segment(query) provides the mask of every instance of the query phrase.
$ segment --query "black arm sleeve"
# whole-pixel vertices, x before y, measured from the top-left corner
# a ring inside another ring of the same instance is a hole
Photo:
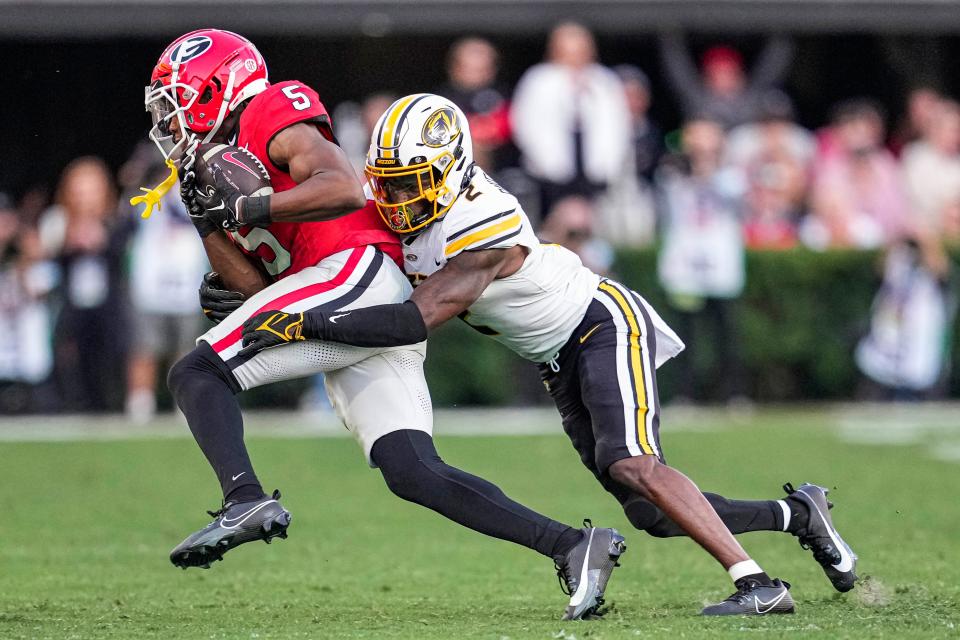
[[[363,347],[387,347],[418,343],[427,338],[427,328],[420,311],[414,302],[408,301],[400,304],[379,305],[347,311],[315,310],[304,312],[303,336],[308,339],[333,341]]]

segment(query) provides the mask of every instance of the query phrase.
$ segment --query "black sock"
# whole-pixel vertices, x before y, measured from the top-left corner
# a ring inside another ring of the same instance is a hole
[[[710,493],[703,493],[732,534],[739,534],[752,531],[783,531],[783,513],[776,501],[752,501],[730,500],[719,495]],[[624,511],[629,521],[637,528],[646,531],[656,537],[666,537],[687,536],[686,532],[655,505],[644,498],[634,495],[624,503]]]
[[[401,430],[385,435],[376,441],[370,455],[380,469],[389,488],[401,498],[425,506],[462,525],[484,534],[523,545],[549,557],[562,556],[581,540],[580,531],[541,515],[508,498],[498,487],[487,481],[446,464],[437,453],[430,435],[416,430]]]
[[[766,586],[773,586],[773,580],[764,572],[759,572],[761,573],[747,575],[735,581],[735,587],[740,588],[746,580],[755,581],[761,585]]]
[[[240,390],[232,375],[209,345],[203,341],[197,348],[175,364],[168,374],[168,385],[177,404],[186,417],[190,428],[198,444],[217,475],[221,485],[225,501],[244,502],[259,499],[265,495],[252,467],[243,439],[243,422],[236,394]]]

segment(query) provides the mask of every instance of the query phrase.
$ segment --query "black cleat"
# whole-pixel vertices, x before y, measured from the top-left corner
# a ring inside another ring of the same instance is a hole
[[[286,531],[293,516],[279,504],[280,492],[276,489],[272,496],[253,501],[241,503],[225,503],[219,511],[208,513],[216,519],[201,530],[189,536],[170,552],[170,559],[173,564],[184,569],[192,567],[210,568],[211,563],[222,559],[223,555],[232,548],[251,541],[262,540],[269,543],[273,537],[287,538]]]
[[[829,509],[833,506],[827,499],[828,489],[813,484],[805,483],[795,490],[791,484],[787,483],[783,487],[789,498],[799,501],[807,507],[809,516],[805,527],[793,532],[803,548],[812,550],[814,556],[837,591],[846,592],[854,588],[857,577],[855,570],[858,557],[841,537],[833,525]]]
[[[794,602],[789,591],[790,583],[783,582],[779,579],[774,579],[771,585],[763,585],[758,581],[748,576],[736,582],[737,591],[725,600],[717,604],[705,607],[702,611],[702,615],[707,616],[787,614],[795,611]]]
[[[578,620],[603,614],[599,610],[604,602],[603,596],[607,584],[614,568],[619,566],[618,559],[626,550],[625,540],[615,528],[594,528],[589,520],[584,520],[583,539],[564,556],[555,561],[557,572],[564,593],[571,596],[569,604],[562,618],[564,620]]]

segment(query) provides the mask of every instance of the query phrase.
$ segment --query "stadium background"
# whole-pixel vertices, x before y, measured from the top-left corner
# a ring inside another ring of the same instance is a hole
[[[615,2],[368,2],[208,3],[81,2],[0,2],[0,58],[10,61],[4,73],[13,98],[0,102],[0,135],[7,158],[0,176],[0,189],[16,197],[31,191],[51,196],[61,170],[75,157],[90,154],[104,158],[112,169],[118,169],[145,135],[146,117],[140,108],[144,79],[158,53],[172,37],[198,24],[215,24],[248,34],[264,52],[273,78],[296,78],[315,86],[331,108],[344,101],[360,101],[371,93],[431,90],[444,81],[446,51],[459,36],[478,35],[488,38],[500,52],[500,84],[512,88],[527,69],[541,60],[548,31],[561,19],[581,20],[596,36],[600,60],[604,65],[633,64],[643,69],[651,79],[651,118],[667,133],[683,124],[679,105],[664,77],[656,45],[660,32],[684,30],[694,57],[718,42],[736,46],[750,64],[770,34],[789,34],[797,48],[783,87],[792,98],[799,123],[812,131],[827,124],[832,105],[846,98],[869,96],[885,107],[891,128],[903,115],[907,92],[919,82],[936,86],[946,95],[956,95],[959,81],[951,63],[960,57],[960,39],[954,33],[960,22],[950,2]],[[861,376],[851,360],[854,346],[867,329],[871,299],[879,284],[878,253],[838,256],[798,251],[748,257],[747,293],[735,303],[744,361],[741,392],[756,400],[845,399],[857,398]],[[544,403],[534,375],[506,351],[481,340],[463,327],[444,328],[433,343],[430,367],[434,398],[439,405]],[[619,249],[613,270],[654,301],[670,320],[671,310],[654,275],[656,248]],[[799,296],[810,309],[840,307],[838,312],[821,318],[815,331],[801,314],[778,315],[803,347],[787,349],[772,330],[767,311]],[[304,389],[303,382],[252,393],[253,405],[290,405]],[[476,371],[471,386],[453,385],[451,370],[469,360]],[[679,370],[668,367],[661,372],[661,391],[668,401],[677,391]],[[937,395],[958,395],[960,384],[946,376]],[[503,388],[496,375],[506,369],[519,378],[519,385]],[[781,281],[778,274],[805,273],[804,281]],[[685,355],[707,368],[702,348]]]

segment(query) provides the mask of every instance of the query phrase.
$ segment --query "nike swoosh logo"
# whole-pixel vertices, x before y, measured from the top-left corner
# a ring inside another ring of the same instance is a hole
[[[579,343],[582,344],[604,323],[600,322],[595,325],[579,338]]]
[[[328,317],[330,322],[335,324],[337,319],[351,314],[348,312],[346,313],[340,314]]]
[[[441,265],[441,261],[435,259],[435,264],[436,266],[440,266]]]
[[[801,488],[797,490],[811,498],[810,502],[826,525],[828,533],[836,548],[841,556],[841,562],[831,566],[839,572],[848,572],[852,570],[854,565],[854,558],[845,542],[841,539],[832,526],[827,518],[820,510],[812,496],[806,491]]]
[[[588,542],[588,546],[586,550],[580,578],[577,590],[571,598],[569,605],[575,607],[579,606],[585,600],[589,586],[588,573],[590,553],[593,539],[596,528],[590,529],[590,534]]]
[[[246,473],[247,472],[242,472],[238,474],[231,477],[232,481],[235,481],[240,477]]]
[[[248,173],[259,179],[263,178],[248,167],[234,157],[236,152],[230,152],[222,155],[223,159],[228,162],[239,167]]]
[[[276,502],[276,500],[268,500],[252,508],[239,516],[230,519],[224,518],[220,523],[221,528],[232,529],[241,526],[245,521],[270,504]]]
[[[769,612],[779,604],[783,600],[787,593],[785,588],[777,597],[772,599],[768,602],[764,602],[755,596],[755,609],[757,613],[761,615]]]
[[[225,204],[222,200],[221,203],[217,206],[208,208],[208,211],[214,211],[222,209],[224,209],[225,205]]]

